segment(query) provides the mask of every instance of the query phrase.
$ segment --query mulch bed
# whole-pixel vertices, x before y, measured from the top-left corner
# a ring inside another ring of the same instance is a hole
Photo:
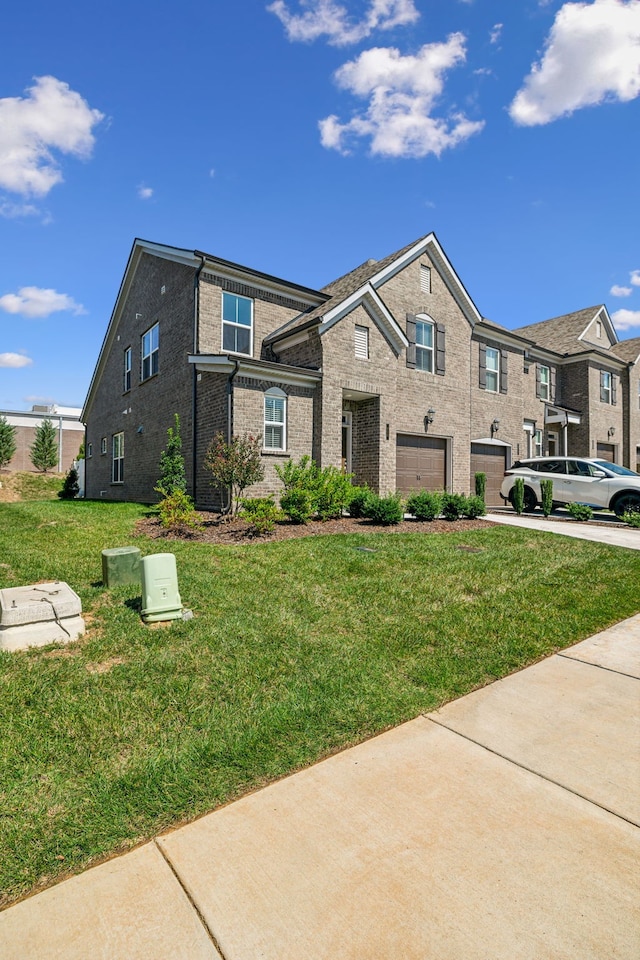
[[[157,517],[144,517],[136,523],[136,533],[156,539],[176,539],[217,544],[237,545],[246,543],[271,542],[316,535],[364,533],[460,533],[483,529],[493,524],[483,519],[454,521],[437,520],[430,522],[420,522],[413,520],[406,520],[397,525],[387,526],[376,525],[367,520],[346,518],[321,522],[313,521],[303,525],[286,522],[277,523],[273,532],[257,535],[254,528],[244,520],[227,520],[216,514],[201,512],[200,516],[203,521],[202,529],[192,530],[187,528],[171,531],[162,527]]]

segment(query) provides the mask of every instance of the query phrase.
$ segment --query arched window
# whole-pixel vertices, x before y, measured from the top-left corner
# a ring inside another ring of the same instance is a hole
[[[264,397],[264,434],[263,445],[265,450],[286,450],[286,418],[287,396],[283,390],[273,387],[266,391]]]

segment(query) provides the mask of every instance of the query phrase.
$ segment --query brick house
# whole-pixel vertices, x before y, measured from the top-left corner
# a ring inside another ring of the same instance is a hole
[[[247,432],[262,436],[265,480],[248,491],[252,496],[278,490],[275,465],[308,454],[321,465],[341,466],[379,492],[422,488],[470,491],[476,469],[488,473],[489,503],[496,503],[504,469],[517,457],[552,452],[627,457],[623,430],[629,363],[617,350],[621,347],[604,306],[511,331],[482,318],[433,232],[380,261],[370,260],[318,291],[204,253],[135,240],[82,413],[86,429],[86,496],[153,502],[159,457],[175,412],[180,416],[189,490],[199,507],[215,509],[223,505],[202,464],[208,447],[217,431],[228,437]]]

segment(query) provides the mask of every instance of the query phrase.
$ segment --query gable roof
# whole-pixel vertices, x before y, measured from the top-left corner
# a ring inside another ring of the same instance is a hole
[[[640,357],[640,337],[636,337],[616,343],[610,350],[618,357],[630,363],[635,363]]]
[[[573,355],[586,352],[591,349],[609,349],[590,344],[585,344],[581,339],[592,321],[598,316],[605,322],[615,343],[617,343],[617,337],[605,306],[599,305],[590,307],[533,324],[517,328],[514,332],[534,342],[555,352],[565,355]]]
[[[320,333],[327,329],[338,319],[361,303],[366,307],[365,300],[375,300],[377,307],[383,302],[376,292],[380,286],[422,253],[428,252],[471,326],[480,321],[481,317],[475,305],[445,254],[434,233],[429,233],[379,261],[369,260],[322,288],[322,292],[330,297],[327,302],[293,318],[265,338],[265,343],[272,344],[314,326],[320,326]],[[406,345],[406,337],[387,309],[387,315],[394,329],[394,339],[400,344]],[[384,333],[389,336],[388,328]]]

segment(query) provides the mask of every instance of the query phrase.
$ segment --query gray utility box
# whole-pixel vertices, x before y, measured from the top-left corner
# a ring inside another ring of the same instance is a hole
[[[102,578],[105,586],[110,587],[133,584],[140,585],[140,566],[141,552],[137,547],[129,547],[110,548],[102,551]]]
[[[12,651],[54,643],[65,643],[78,638],[85,630],[80,598],[65,582],[56,581],[0,590],[0,649]]]
[[[145,622],[158,622],[182,618],[182,605],[178,587],[175,555],[167,553],[162,553],[143,557],[141,564],[142,608],[142,617]]]

